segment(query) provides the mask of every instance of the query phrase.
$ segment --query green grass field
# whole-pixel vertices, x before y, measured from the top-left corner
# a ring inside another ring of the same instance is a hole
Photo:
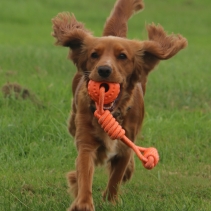
[[[73,138],[69,136],[66,125],[71,103],[71,79],[75,72],[75,68],[67,58],[68,49],[54,46],[54,40],[51,36],[51,19],[60,12],[65,11],[73,12],[79,20],[86,23],[87,28],[91,29],[97,37],[101,35],[104,23],[112,8],[114,0],[89,1],[59,0],[17,0],[0,0],[0,87],[7,82],[17,82],[35,94],[39,104],[30,100],[18,100],[13,96],[5,99],[0,93],[0,211],[57,211],[66,210],[72,200],[67,192],[67,187],[65,175],[70,169],[74,169],[76,154]],[[129,22],[129,38],[145,39],[147,35],[145,29],[145,25],[152,22],[159,23],[169,32],[182,33],[188,40],[189,46],[172,59],[161,62],[158,68],[150,75],[145,99],[146,115],[141,136],[137,144],[144,146],[154,146],[159,150],[160,158],[159,166],[150,171],[145,170],[136,158],[136,171],[132,180],[121,188],[121,202],[115,206],[102,202],[101,193],[106,186],[107,174],[102,168],[97,169],[94,178],[93,192],[96,210],[117,211],[211,211],[211,61],[210,57],[211,47],[211,19],[210,14],[211,2],[207,0],[167,0],[161,1],[145,0],[145,10],[132,18]]]

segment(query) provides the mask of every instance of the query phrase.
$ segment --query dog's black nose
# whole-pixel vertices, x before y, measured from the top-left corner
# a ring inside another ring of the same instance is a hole
[[[110,75],[112,71],[111,67],[107,66],[99,66],[98,69],[98,73],[101,77],[106,78]]]

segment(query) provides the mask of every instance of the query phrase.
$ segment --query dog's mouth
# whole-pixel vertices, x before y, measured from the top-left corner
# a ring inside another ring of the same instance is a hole
[[[115,100],[114,98],[114,101],[110,103],[106,104],[103,105],[103,109],[105,110],[109,110],[111,112],[115,109],[117,105],[121,95],[121,83],[120,85],[120,90],[118,96],[117,96]],[[105,91],[108,91],[106,85],[105,87]]]
[[[114,110],[118,100],[118,98],[116,99],[112,102],[108,104],[104,104],[103,109],[105,110],[109,110],[111,112]]]
[[[114,106],[115,101],[109,104],[105,104],[103,107],[104,110],[112,110]]]
[[[120,86],[120,91],[117,97],[113,102],[106,104],[103,105],[103,109],[106,110],[110,111],[110,112],[114,111],[117,106],[121,96],[122,91],[121,90],[121,84]],[[96,106],[94,101],[93,100],[90,107],[93,112],[96,110]]]

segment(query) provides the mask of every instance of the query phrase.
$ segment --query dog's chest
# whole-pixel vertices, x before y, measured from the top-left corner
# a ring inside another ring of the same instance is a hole
[[[96,164],[101,164],[101,165],[105,164],[115,156],[118,154],[118,144],[119,140],[112,140],[109,138],[102,140],[102,145],[99,147],[97,151]]]
[[[106,150],[107,162],[109,160],[116,155],[117,155],[117,146],[118,140],[110,140],[108,141],[113,142],[111,145],[107,146]]]

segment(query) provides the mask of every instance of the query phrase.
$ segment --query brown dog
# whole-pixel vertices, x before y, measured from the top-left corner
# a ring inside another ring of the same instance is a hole
[[[75,197],[75,199],[69,210],[73,211],[93,211],[94,209],[92,194],[92,183],[94,171],[94,166],[100,164],[106,164],[109,168],[109,179],[107,187],[103,195],[104,199],[114,202],[117,200],[118,190],[118,186],[123,182],[127,182],[131,177],[134,170],[134,160],[132,150],[119,140],[111,140],[98,123],[93,114],[95,110],[95,104],[90,98],[87,92],[87,85],[89,80],[112,82],[119,83],[121,87],[120,93],[116,101],[104,108],[110,110],[113,115],[126,131],[126,136],[134,142],[139,131],[144,117],[144,101],[143,97],[146,90],[147,77],[150,71],[162,60],[168,59],[187,46],[187,40],[180,35],[167,35],[161,26],[151,25],[147,26],[148,36],[148,40],[144,41],[130,40],[126,39],[127,29],[127,21],[134,13],[144,8],[142,0],[118,0],[110,16],[107,20],[104,29],[102,37],[95,37],[86,29],[82,23],[77,21],[75,17],[65,13],[61,13],[53,19],[53,36],[57,39],[56,44],[71,48],[69,56],[76,66],[78,70],[73,80],[72,88],[74,97],[71,115],[69,122],[69,132],[74,136],[78,152],[78,156],[76,160],[76,171],[68,173],[68,181]]]

